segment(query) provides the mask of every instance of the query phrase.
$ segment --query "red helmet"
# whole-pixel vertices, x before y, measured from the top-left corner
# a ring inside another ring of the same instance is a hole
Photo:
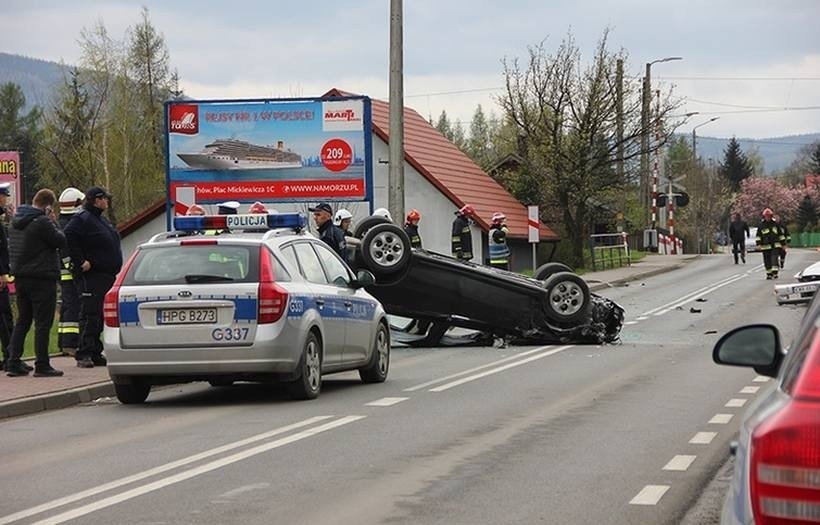
[[[206,215],[206,213],[203,207],[197,204],[192,204],[188,209],[186,213],[186,215]]]
[[[463,206],[458,210],[458,214],[465,216],[470,216],[475,214],[475,209],[470,205],[468,204]]]
[[[411,209],[407,214],[406,218],[407,222],[410,222],[416,220],[420,220],[421,216],[421,215],[419,211],[415,209]]]
[[[771,217],[774,215],[772,210],[769,208],[765,208],[762,213],[763,216],[766,217]]]
[[[250,206],[249,211],[250,214],[267,214],[268,210],[265,205],[258,201],[256,201]]]
[[[503,222],[506,218],[506,215],[501,212],[495,212],[492,216],[492,222],[495,223],[499,223]]]

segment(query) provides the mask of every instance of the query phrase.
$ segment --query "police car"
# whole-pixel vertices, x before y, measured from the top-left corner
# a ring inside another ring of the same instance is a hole
[[[174,231],[158,235],[135,250],[104,300],[104,345],[110,374],[119,400],[126,404],[145,402],[152,385],[207,381],[214,386],[227,386],[236,381],[285,382],[294,398],[313,399],[320,394],[323,374],[357,369],[363,383],[377,383],[387,380],[390,354],[389,326],[383,306],[363,288],[376,280],[371,272],[361,269],[355,275],[327,245],[306,231],[307,218],[300,213],[280,214],[175,217]]]
[[[795,275],[797,282],[779,285],[775,285],[774,291],[778,305],[786,304],[807,303],[811,301],[817,290],[820,286],[820,261],[809,266]]]

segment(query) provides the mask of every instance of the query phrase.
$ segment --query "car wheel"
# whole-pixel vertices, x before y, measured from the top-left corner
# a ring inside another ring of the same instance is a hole
[[[207,381],[213,387],[228,387],[233,385],[234,381],[230,379],[212,379]]]
[[[317,337],[314,332],[309,332],[304,346],[298,369],[299,377],[288,385],[291,397],[304,400],[311,399],[315,399],[320,393],[322,381],[321,370],[321,346]]]
[[[380,323],[376,333],[372,354],[370,361],[366,367],[359,369],[359,374],[363,383],[380,383],[385,381],[388,374],[390,354],[390,336],[387,327],[382,323]]]
[[[136,380],[129,383],[115,383],[114,385],[116,396],[122,404],[141,404],[145,402],[150,392],[151,386],[150,384]]]
[[[366,218],[358,224],[354,230],[354,237],[361,239],[364,237],[368,230],[379,224],[393,224],[384,217],[376,216]]]
[[[544,306],[547,318],[551,321],[563,324],[576,323],[587,318],[590,306],[590,293],[586,282],[576,274],[569,272],[558,272],[550,277],[543,285],[547,293]]]
[[[537,267],[533,274],[533,278],[545,281],[554,274],[560,272],[573,272],[571,268],[564,264],[555,262],[550,262]]]
[[[409,238],[402,229],[392,224],[379,224],[369,230],[363,239],[360,252],[362,260],[365,266],[376,275],[387,275],[397,273],[406,268],[411,256],[411,250]]]

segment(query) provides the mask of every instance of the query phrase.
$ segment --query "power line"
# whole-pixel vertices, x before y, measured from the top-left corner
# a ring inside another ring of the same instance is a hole
[[[720,81],[820,81],[820,77],[739,77],[701,77],[697,76],[687,77],[677,77],[669,76],[665,77],[652,77],[661,80],[687,80]]]
[[[778,112],[801,111],[820,110],[820,106],[807,106],[803,107],[787,107],[771,109],[753,109],[729,111],[712,111],[700,113],[705,116],[712,115],[740,114],[743,113],[761,113]]]
[[[744,138],[737,138],[736,140],[740,143],[762,144],[784,146],[804,147],[812,144],[813,142],[798,143],[790,142],[782,142],[767,140]],[[723,141],[727,142],[731,139],[716,137],[704,136],[698,135],[697,138],[698,141],[702,140]]]

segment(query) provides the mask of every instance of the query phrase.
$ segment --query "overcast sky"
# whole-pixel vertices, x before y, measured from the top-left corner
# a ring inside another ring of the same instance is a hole
[[[487,111],[498,111],[492,96],[503,83],[501,59],[527,56],[527,48],[545,40],[546,49],[554,50],[569,30],[574,34],[585,58],[590,56],[604,28],[611,27],[610,48],[628,52],[627,75],[641,76],[646,62],[677,55],[684,59],[652,66],[653,89],[674,87],[674,93],[686,99],[685,112],[699,112],[682,131],[718,115],[720,119],[698,129],[698,135],[751,137],[758,138],[820,131],[820,0],[437,0],[404,0],[404,41],[405,103],[425,117],[436,119],[442,110],[467,125],[478,103]],[[148,6],[153,24],[166,38],[173,66],[178,69],[185,92],[193,98],[243,98],[319,96],[332,87],[387,100],[388,96],[390,0],[238,0],[214,2],[207,0],[141,1],[119,0],[3,0],[0,51],[75,64],[79,57],[78,38],[82,29],[101,20],[116,39],[139,20],[141,6]]]

